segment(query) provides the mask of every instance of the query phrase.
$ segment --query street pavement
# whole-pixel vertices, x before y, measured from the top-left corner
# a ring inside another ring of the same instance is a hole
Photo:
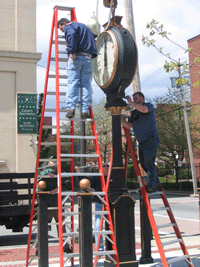
[[[180,230],[185,244],[193,263],[194,267],[200,266],[200,239],[199,208],[199,200],[197,196],[195,197],[191,195],[177,194],[166,194]],[[25,266],[26,248],[28,228],[24,228],[24,233],[12,233],[11,230],[7,230],[3,227],[0,227],[0,266],[9,267],[13,266],[18,267]],[[139,201],[138,194],[132,193],[133,198],[136,200],[135,211],[136,246],[136,256],[139,263],[141,255],[140,224]],[[139,264],[139,266],[162,266],[160,258],[155,240],[152,240],[151,249],[154,262],[151,264]],[[183,255],[178,244],[174,244],[166,247],[165,252],[167,259]],[[157,224],[162,224],[167,223],[167,215],[163,212],[155,212],[154,217]],[[162,229],[161,234],[167,241],[173,239],[174,235],[171,227]],[[59,266],[59,258],[51,257],[49,260],[49,267],[55,267]],[[161,202],[160,198],[154,197],[151,201],[152,208],[160,206]],[[189,265],[186,262],[182,261],[172,264],[172,267],[184,267]],[[100,258],[97,266],[104,266],[104,258]],[[30,266],[38,266],[37,257],[31,264]],[[75,260],[75,267],[79,267],[78,261]],[[71,263],[64,265],[67,266],[71,266]],[[77,246],[77,251],[78,249],[78,243]]]

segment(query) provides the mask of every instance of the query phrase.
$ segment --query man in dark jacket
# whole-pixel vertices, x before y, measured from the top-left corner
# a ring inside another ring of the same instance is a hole
[[[122,116],[122,125],[128,129],[133,128],[136,138],[139,143],[139,157],[141,165],[144,170],[147,174],[147,184],[146,188],[147,192],[153,192],[161,189],[162,187],[157,174],[156,170],[155,161],[157,153],[157,149],[160,142],[156,125],[156,119],[153,105],[149,102],[145,102],[144,96],[141,92],[137,92],[133,94],[133,102],[129,96],[125,97],[128,101],[130,107],[135,109],[131,112],[131,116],[127,122]]]
[[[61,31],[65,33],[65,37],[67,44],[67,51],[69,58],[67,71],[68,81],[68,85],[67,110],[68,108],[67,117],[72,119],[75,115],[75,109],[79,99],[79,88],[81,88],[82,98],[82,118],[86,118],[89,117],[88,110],[92,103],[92,93],[93,93],[91,84],[93,75],[92,59],[97,56],[97,51],[94,36],[92,32],[85,24],[76,22],[72,22],[65,18],[63,18],[58,21],[58,27]]]

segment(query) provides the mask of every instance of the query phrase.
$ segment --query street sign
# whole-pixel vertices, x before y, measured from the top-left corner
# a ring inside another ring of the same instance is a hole
[[[37,108],[37,95],[35,94],[28,94],[18,93],[17,96],[17,118],[18,134],[24,134],[29,133],[27,134],[33,133],[37,133],[37,112],[36,114]]]

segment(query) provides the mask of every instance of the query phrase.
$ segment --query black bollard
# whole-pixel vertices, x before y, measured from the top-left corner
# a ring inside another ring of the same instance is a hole
[[[92,198],[93,194],[89,193],[77,193],[78,197],[78,201],[79,219],[79,261],[80,267],[93,267],[93,250],[92,229]]]
[[[151,227],[148,216],[145,204],[144,203],[143,198],[141,192],[140,193],[140,212],[141,230],[141,254],[140,263],[143,264],[153,263],[153,259],[151,256],[151,244],[152,232]]]
[[[38,253],[38,266],[41,267],[47,267],[49,266],[48,259],[48,225],[47,214],[48,204],[47,206],[48,198],[48,192],[38,192],[38,204],[37,213],[38,233],[38,241],[37,245]]]

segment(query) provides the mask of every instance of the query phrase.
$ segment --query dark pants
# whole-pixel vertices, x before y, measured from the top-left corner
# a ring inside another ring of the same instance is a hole
[[[154,140],[153,136],[149,136],[147,139],[139,144],[139,157],[141,165],[144,170],[147,174],[147,184],[150,188],[154,188],[159,184],[160,184],[157,173],[155,164],[156,154],[157,154],[158,142],[155,140]]]

